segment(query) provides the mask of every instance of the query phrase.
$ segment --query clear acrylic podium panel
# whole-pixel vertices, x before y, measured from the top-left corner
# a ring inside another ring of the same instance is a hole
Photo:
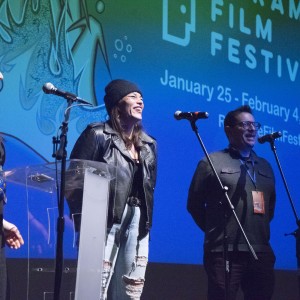
[[[78,234],[75,229],[74,216],[70,216],[69,207],[65,200],[64,204],[65,208],[64,217],[65,221],[64,240],[64,251],[63,272],[60,291],[61,299],[99,299],[101,283],[103,251],[106,231],[106,216],[109,191],[109,182],[116,177],[116,168],[103,163],[80,160],[71,160],[67,162],[66,181],[66,194],[71,194],[74,190],[84,189],[81,220],[80,242],[78,245]],[[27,299],[53,299],[55,270],[58,208],[58,197],[57,190],[60,184],[60,164],[58,164],[58,172],[55,163],[18,168],[4,172],[8,187],[14,187],[19,189],[20,200],[26,202],[19,208],[27,211],[22,214],[26,219],[27,231],[22,227],[22,234],[26,243],[23,247],[27,250]],[[97,258],[100,254],[101,259]]]

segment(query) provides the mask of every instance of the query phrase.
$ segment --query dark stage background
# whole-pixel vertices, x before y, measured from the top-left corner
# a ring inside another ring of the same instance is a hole
[[[143,294],[141,300],[202,300],[206,299],[206,292],[207,280],[205,272],[202,265],[170,264],[161,263],[149,263],[146,274],[146,282]],[[9,259],[8,262],[10,283],[11,289],[10,295],[11,299],[25,300],[26,299],[44,299],[44,292],[52,291],[53,285],[53,268],[51,268],[51,262],[43,260],[35,260],[35,266],[49,266],[43,271],[37,271],[32,274],[32,280],[36,283],[30,288],[29,293],[35,293],[35,298],[27,298],[27,287],[25,277],[28,261],[21,259]],[[298,275],[296,271],[276,270],[276,285],[273,300],[281,300],[285,299],[294,300],[299,300],[298,285]],[[64,266],[64,270],[62,282],[64,288],[61,292],[62,299],[70,299],[69,292],[74,290],[75,278],[74,270],[75,266],[74,261],[66,260]],[[237,300],[243,299],[241,291],[239,292]],[[52,299],[50,295],[47,299]]]

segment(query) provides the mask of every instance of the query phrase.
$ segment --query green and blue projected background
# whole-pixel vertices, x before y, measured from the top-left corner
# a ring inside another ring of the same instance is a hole
[[[198,130],[208,152],[224,148],[227,144],[223,129],[224,115],[230,110],[244,104],[250,105],[256,118],[262,125],[259,136],[281,130],[283,136],[275,142],[277,151],[296,209],[300,213],[299,169],[300,145],[300,78],[299,62],[300,46],[300,28],[299,24],[300,4],[299,0],[247,0],[243,1],[225,0],[115,0],[99,1],[83,0],[61,1],[47,0],[16,1],[0,0],[0,68],[5,80],[0,81],[1,131],[19,138],[48,160],[53,161],[52,137],[56,135],[62,122],[67,103],[64,98],[43,93],[42,86],[47,82],[53,83],[57,88],[71,92],[90,102],[94,107],[72,107],[68,135],[68,156],[80,133],[89,122],[107,119],[103,102],[104,88],[111,79],[124,78],[138,83],[143,92],[145,107],[143,122],[146,131],[157,139],[159,155],[158,180],[155,195],[154,224],[151,234],[150,261],[157,262],[192,264],[202,264],[203,233],[196,227],[186,209],[186,200],[190,181],[198,162],[204,154],[188,121],[174,119],[174,111],[205,111],[209,113],[209,119],[197,121]],[[266,143],[255,147],[256,152],[270,161],[276,174],[277,202],[275,217],[272,223],[272,242],[277,258],[276,267],[280,269],[296,269],[295,237],[284,235],[297,229],[296,221],[270,146]],[[19,146],[10,143],[8,147],[6,170],[43,161],[40,156],[31,153],[27,155],[19,152]],[[27,221],[19,216],[20,211],[27,208],[16,204],[19,189],[8,187],[8,203],[6,207],[6,219],[16,223],[25,233]],[[24,248],[7,254],[11,257],[24,257],[29,249]],[[36,257],[47,257],[47,253],[39,250]],[[39,206],[37,202],[34,213],[39,218]]]

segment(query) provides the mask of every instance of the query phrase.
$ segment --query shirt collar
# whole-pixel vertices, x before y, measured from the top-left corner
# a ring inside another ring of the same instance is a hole
[[[257,163],[257,157],[254,151],[252,149],[249,157],[245,157],[241,156],[240,152],[235,148],[231,145],[229,145],[228,148],[230,155],[234,157],[235,158],[240,159],[245,162]]]

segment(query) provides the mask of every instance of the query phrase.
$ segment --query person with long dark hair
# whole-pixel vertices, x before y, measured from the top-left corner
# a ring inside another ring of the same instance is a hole
[[[106,86],[104,100],[109,117],[109,121],[90,124],[83,132],[75,144],[70,157],[72,159],[78,159],[98,161],[114,166],[123,171],[122,175],[111,181],[107,221],[107,237],[105,249],[102,290],[102,299],[140,299],[144,285],[146,268],[148,260],[149,232],[152,225],[153,195],[156,182],[157,156],[156,141],[143,130],[141,123],[144,104],[141,91],[135,83],[120,78],[112,81]],[[81,210],[81,203],[77,198],[68,197],[68,201],[71,212],[75,213]]]

